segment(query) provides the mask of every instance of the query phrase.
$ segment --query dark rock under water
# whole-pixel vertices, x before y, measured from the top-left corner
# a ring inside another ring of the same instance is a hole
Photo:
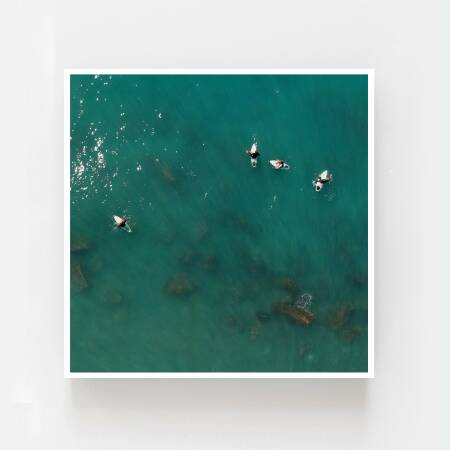
[[[77,237],[79,238],[75,238],[71,239],[70,250],[70,251],[74,253],[88,250],[90,247],[89,243],[87,239],[83,237]]]
[[[76,261],[71,263],[71,282],[80,290],[86,289],[88,287],[88,283],[81,267],[81,266],[80,262]]]
[[[196,289],[196,287],[187,273],[182,272],[176,274],[169,279],[166,283],[164,287],[164,292],[171,296],[186,297],[192,294]]]
[[[350,303],[344,302],[336,306],[329,311],[326,318],[326,325],[333,330],[344,340],[348,342],[352,342],[356,339],[364,335],[365,331],[363,326],[361,324],[362,322],[367,323],[367,313],[366,311],[356,307]]]
[[[273,304],[273,311],[288,316],[296,322],[304,326],[308,326],[312,323],[315,318],[314,314],[310,312],[310,311],[292,304],[285,302],[277,302]]]

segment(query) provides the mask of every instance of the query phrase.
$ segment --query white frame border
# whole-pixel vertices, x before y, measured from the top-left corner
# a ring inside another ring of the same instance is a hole
[[[374,378],[374,222],[374,69],[369,69],[65,69],[64,74],[64,377],[73,379],[82,378],[185,378],[297,378]],[[130,372],[70,372],[70,365],[70,76],[78,74],[106,74],[110,75],[121,74],[163,75],[186,74],[211,75],[225,74],[230,75],[235,74],[312,75],[352,75],[359,74],[368,76],[368,372],[362,372],[250,372]]]

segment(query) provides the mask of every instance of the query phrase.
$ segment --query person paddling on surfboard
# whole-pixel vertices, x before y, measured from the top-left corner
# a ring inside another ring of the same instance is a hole
[[[113,217],[115,224],[118,228],[125,228],[127,221],[127,219],[125,218],[120,217],[115,215],[113,215]]]
[[[128,223],[128,218],[119,216],[113,215],[113,219],[116,227],[121,229],[131,234],[132,230]]]
[[[270,160],[269,162],[276,170],[285,169],[283,170],[287,170],[291,167],[282,160]]]
[[[257,163],[257,159],[260,155],[260,154],[257,148],[257,143],[253,143],[251,149],[246,151],[246,153],[250,156],[250,160],[252,167],[256,167]]]
[[[325,184],[332,181],[333,177],[333,175],[327,170],[325,170],[317,176],[313,183],[316,192],[320,192],[324,185]]]

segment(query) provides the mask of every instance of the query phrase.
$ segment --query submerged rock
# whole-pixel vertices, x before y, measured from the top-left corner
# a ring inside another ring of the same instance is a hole
[[[74,262],[72,263],[71,264],[71,281],[75,286],[81,290],[86,288],[88,287],[88,283],[81,268],[81,266],[79,262]]]
[[[166,283],[164,287],[164,291],[168,294],[172,296],[188,296],[194,292],[196,288],[195,286],[187,274],[182,272],[175,275],[169,279]]]
[[[79,237],[72,240],[71,241],[70,251],[74,253],[84,251],[89,249],[89,245],[87,239],[83,237]]]
[[[340,336],[344,340],[348,342],[352,342],[364,334],[364,327],[354,323],[358,318],[358,314],[365,311],[354,307],[348,303],[345,303],[338,305],[328,313],[326,324]]]
[[[329,327],[334,330],[341,330],[347,323],[353,310],[352,306],[348,303],[344,303],[337,306],[330,312],[329,312],[327,317],[326,322]]]
[[[273,311],[281,314],[286,315],[298,323],[302,324],[308,327],[315,318],[314,314],[307,310],[292,304],[285,302],[278,302],[273,305]]]
[[[363,330],[362,328],[357,326],[352,326],[354,327],[349,327],[342,330],[341,335],[343,339],[349,342],[352,342],[357,338],[363,335]]]

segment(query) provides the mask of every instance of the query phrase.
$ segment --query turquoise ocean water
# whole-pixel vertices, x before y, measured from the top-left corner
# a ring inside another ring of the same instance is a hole
[[[368,146],[368,79],[364,75],[234,76],[72,75],[70,104],[71,136],[71,246],[70,357],[71,371],[102,372],[177,371],[346,372],[367,371]],[[333,173],[335,179],[318,194],[312,189],[313,176],[326,168]],[[129,216],[132,234],[113,228],[112,214]],[[261,153],[257,168],[253,169],[245,152],[255,140]],[[291,165],[290,171],[274,171],[266,160],[280,158]],[[308,326],[296,317],[296,310],[311,321]]]

